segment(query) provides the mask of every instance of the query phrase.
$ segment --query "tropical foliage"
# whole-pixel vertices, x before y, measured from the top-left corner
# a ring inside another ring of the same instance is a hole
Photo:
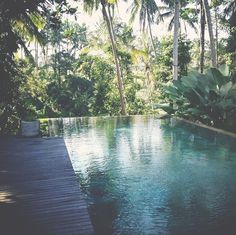
[[[160,103],[167,102],[172,105],[164,105],[164,109],[173,114],[231,130],[236,130],[233,121],[235,117],[235,96],[236,66],[235,1],[231,0],[218,1],[198,0],[187,1],[183,0],[170,1],[166,0],[137,0],[130,2],[129,6],[131,23],[138,19],[141,27],[140,33],[134,31],[132,26],[117,17],[119,3],[115,1],[100,0],[94,1],[73,2],[73,6],[83,5],[85,12],[93,13],[98,10],[102,17],[100,21],[92,31],[84,24],[80,24],[77,15],[77,9],[71,6],[72,1],[60,0],[39,0],[35,1],[21,0],[2,0],[0,11],[0,133],[16,132],[19,127],[19,120],[50,117],[139,114],[160,113]],[[158,24],[162,24],[171,32],[166,36],[160,36],[154,29]],[[194,30],[200,29],[202,36],[193,40],[188,37],[190,26]],[[231,73],[226,74],[222,69],[216,70],[221,64],[227,64]],[[222,39],[220,33],[224,29],[227,35]],[[209,32],[209,40],[204,36]]]
[[[212,68],[207,70],[205,74],[202,74],[196,71],[191,73],[187,76],[183,76],[180,80],[176,81],[175,80],[171,86],[166,87],[166,92],[170,105],[162,108],[170,113],[178,115],[178,116],[199,121],[207,124],[226,129],[236,131],[236,126],[235,122],[236,118],[236,83],[232,81],[231,77],[229,75],[229,68],[226,66],[221,66],[219,70]]]

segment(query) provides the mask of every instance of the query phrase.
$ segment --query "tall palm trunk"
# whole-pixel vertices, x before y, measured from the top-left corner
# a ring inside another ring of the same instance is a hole
[[[37,68],[38,66],[38,43],[36,37],[35,39],[35,64]]]
[[[58,61],[58,65],[57,70],[58,68],[58,74],[59,84],[61,87],[61,67],[60,69],[61,63],[61,44],[59,39],[58,44],[58,55],[57,53]]]
[[[180,2],[179,0],[175,0],[175,7],[174,24],[174,30],[173,53],[173,80],[177,80],[178,78],[178,45],[179,27],[179,16],[180,6]]]
[[[200,72],[203,73],[204,69],[204,61],[205,45],[205,25],[206,21],[205,18],[205,14],[203,0],[201,0],[201,7],[200,11],[201,17],[200,21],[201,26],[200,37]]]
[[[20,45],[20,50],[21,60],[25,59],[24,58],[24,48],[21,46]]]
[[[206,17],[207,17],[208,29],[210,41],[211,55],[212,67],[216,68],[217,66],[216,51],[214,38],[213,31],[211,16],[210,11],[208,0],[204,0],[204,5]]]
[[[216,50],[216,64],[218,68],[218,6],[216,6],[215,9],[215,28],[216,26],[215,31],[215,36]]]
[[[157,57],[157,54],[155,46],[152,32],[151,25],[151,20],[150,15],[151,14],[147,13],[148,19],[148,25],[149,33],[150,37],[153,50],[156,57]]]
[[[47,42],[45,50],[45,66],[48,62],[48,56],[49,46]]]
[[[106,9],[106,5],[104,0],[101,1],[102,7],[102,12],[105,22],[106,22],[110,38],[112,47],[112,50],[115,62],[118,85],[119,92],[121,105],[121,114],[123,115],[127,115],[126,108],[126,100],[124,92],[124,87],[122,73],[120,64],[119,59],[117,53],[116,42],[115,40],[113,27],[111,19],[108,14]]]

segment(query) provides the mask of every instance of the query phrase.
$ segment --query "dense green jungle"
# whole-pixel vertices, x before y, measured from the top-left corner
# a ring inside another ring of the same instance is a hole
[[[60,117],[134,115],[139,114],[154,114],[161,117],[169,115],[177,116],[234,132],[236,131],[236,2],[232,0],[177,0],[173,1],[167,0],[133,0],[126,2],[128,22],[118,15],[120,2],[113,0],[101,0],[97,1],[89,0],[78,1],[56,0],[16,0],[2,0],[0,4],[0,134],[18,134],[20,120],[30,120]],[[86,24],[81,19],[81,12],[85,15],[91,16],[91,21]],[[158,25],[166,31],[166,35],[159,34],[159,31],[153,29]],[[101,14],[100,21],[93,23],[95,13]],[[135,22],[139,22],[139,30],[136,31]],[[191,36],[192,31],[195,36]]]

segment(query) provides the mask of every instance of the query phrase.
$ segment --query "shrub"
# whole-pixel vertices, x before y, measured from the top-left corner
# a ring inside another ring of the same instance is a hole
[[[169,105],[161,107],[167,112],[189,119],[201,121],[203,123],[221,128],[227,129],[232,131],[236,131],[236,83],[234,83],[229,75],[229,68],[224,64],[219,70],[214,68],[209,69],[205,74],[201,74],[195,71],[177,81],[174,81],[173,84],[165,88]]]

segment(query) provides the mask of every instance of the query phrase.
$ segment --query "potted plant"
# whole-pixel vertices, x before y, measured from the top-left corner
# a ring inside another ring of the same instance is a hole
[[[40,131],[40,123],[38,119],[37,120],[36,112],[33,110],[28,110],[20,122],[21,134],[22,136],[27,137],[35,137],[39,135]]]

